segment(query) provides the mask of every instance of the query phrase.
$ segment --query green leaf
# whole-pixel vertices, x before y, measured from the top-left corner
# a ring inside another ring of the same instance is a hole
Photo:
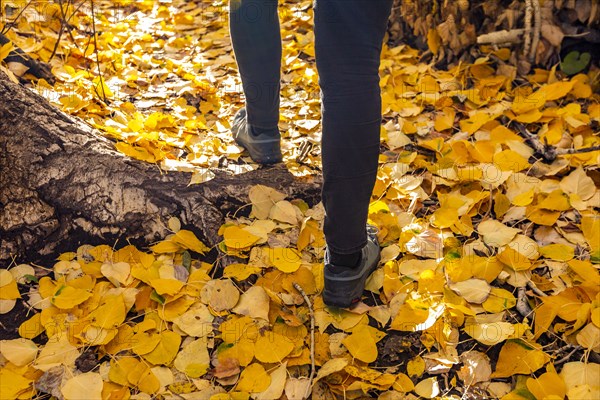
[[[187,250],[183,252],[182,257],[182,265],[189,271],[191,267],[191,254]]]
[[[149,298],[163,305],[165,304],[165,299],[162,295],[158,294],[155,290],[153,290]]]
[[[561,61],[560,66],[562,71],[568,75],[574,75],[582,71],[587,67],[591,60],[591,56],[590,53],[581,53],[581,54],[577,51],[573,51],[568,53],[566,57]]]

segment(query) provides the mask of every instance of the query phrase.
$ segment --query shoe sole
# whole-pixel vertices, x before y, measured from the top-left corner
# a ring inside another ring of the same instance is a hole
[[[360,292],[355,293],[351,296],[341,296],[325,289],[322,294],[323,300],[326,305],[341,308],[350,308],[358,303],[362,297],[364,290],[364,286],[369,276],[378,268],[381,257],[379,255],[372,267],[366,270],[361,275],[351,280],[360,280],[361,284],[356,286],[361,288]],[[341,281],[348,281],[349,279],[326,278],[331,282]]]
[[[240,140],[239,141],[236,137],[235,142],[246,150],[249,154],[253,161],[257,162],[257,163],[266,165],[278,163],[282,161],[282,157],[280,149],[280,140],[266,140],[262,141],[258,140],[254,143],[260,143],[266,149],[260,152],[255,150],[251,151],[249,149],[250,146]]]

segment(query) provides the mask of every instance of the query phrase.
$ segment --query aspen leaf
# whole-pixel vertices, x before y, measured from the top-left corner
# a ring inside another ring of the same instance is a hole
[[[256,341],[254,347],[254,354],[256,359],[264,363],[279,363],[292,352],[295,344],[280,334],[272,332],[267,332],[264,334],[259,336]]]
[[[19,334],[22,338],[31,339],[36,337],[46,330],[41,323],[41,313],[36,313],[30,318],[25,321],[19,326],[18,330]]]
[[[170,217],[167,223],[168,226],[170,230],[176,233],[177,232],[181,229],[181,223],[178,217]]]
[[[9,41],[1,46],[0,47],[0,62],[4,60],[13,50],[13,43],[10,41]]]
[[[34,367],[45,372],[55,366],[62,365],[69,367],[74,366],[75,361],[79,356],[80,354],[76,347],[70,343],[66,335],[58,335],[58,337],[54,337],[40,350],[39,354],[34,363]]]
[[[245,315],[254,318],[259,318],[268,321],[270,298],[264,289],[260,286],[251,286],[246,292],[242,294],[238,303],[231,311],[237,314]]]
[[[545,246],[544,246],[539,249],[541,255],[546,258],[559,261],[568,261],[574,258],[574,248],[571,246],[563,244],[550,244]]]
[[[276,248],[269,248],[268,251],[269,260],[272,266],[283,272],[287,273],[291,273],[297,271],[301,264],[301,256],[296,249],[288,248],[283,248],[280,247]]]
[[[534,109],[529,111],[528,112],[517,115],[515,118],[516,121],[528,124],[536,122],[540,120],[543,116],[542,112],[538,110]]]
[[[433,213],[431,222],[439,228],[447,228],[457,223],[459,219],[458,210],[454,208],[448,207],[441,207]]]
[[[129,263],[125,262],[117,262],[115,263],[106,263],[102,264],[101,268],[101,272],[103,276],[110,280],[115,286],[126,285],[130,276],[131,268]]]
[[[204,337],[208,335],[212,332],[212,323],[214,318],[207,306],[201,303],[197,303],[182,314],[173,318],[172,322],[186,334],[195,337]]]
[[[453,108],[445,107],[442,113],[438,114],[436,117],[434,126],[437,131],[441,131],[451,129],[454,125],[455,118],[456,114]]]
[[[160,334],[156,332],[142,331],[133,335],[132,340],[132,351],[138,355],[143,355],[151,352],[157,346],[161,339]]]
[[[223,351],[219,353],[219,359],[233,358],[238,360],[240,366],[246,366],[251,363],[254,358],[255,342],[246,336],[243,336],[238,342],[233,345],[228,345]]]
[[[456,293],[470,303],[480,304],[484,302],[488,297],[491,291],[491,287],[486,281],[481,279],[474,278],[459,282],[449,284],[449,287]]]
[[[102,400],[102,395],[103,382],[99,373],[87,372],[76,376],[66,381],[62,387],[61,392],[65,399],[66,400],[79,400],[83,399],[96,400]]]
[[[15,307],[16,303],[16,299],[12,299],[6,300],[0,299],[0,315],[5,314],[9,312]]]
[[[268,388],[264,391],[258,394],[254,399],[261,400],[275,400],[280,399],[286,387],[287,373],[287,363],[283,363],[269,374],[270,378],[270,384]]]
[[[354,331],[352,334],[345,338],[342,342],[353,357],[366,363],[374,362],[377,358],[378,353],[375,339],[371,335],[367,329],[363,328]]]
[[[531,393],[535,396],[536,399],[543,399],[556,397],[557,398],[563,399],[566,394],[566,385],[560,376],[554,372],[547,372],[536,378],[528,378],[526,382],[527,387]]]
[[[19,397],[19,394],[25,391],[30,388],[33,381],[24,377],[20,374],[16,373],[8,368],[0,368],[0,382],[3,382],[5,384],[0,385],[0,398],[5,399],[15,399]],[[10,382],[10,384],[6,384],[5,382]]]
[[[466,323],[463,331],[476,340],[483,344],[491,346],[502,342],[509,338],[514,333],[514,329],[513,325],[507,322],[493,322],[489,323],[479,322]]]
[[[176,253],[180,251],[181,251],[181,246],[174,242],[170,240],[164,240],[150,247],[151,250],[155,253],[159,254],[172,253]]]
[[[323,378],[336,372],[343,370],[350,362],[345,358],[333,358],[325,363],[319,370],[315,378],[314,382],[316,382]]]
[[[427,35],[427,41],[428,47],[434,55],[437,55],[440,47],[441,45],[441,39],[439,35],[435,29],[429,29]]]
[[[182,350],[177,355],[174,361],[174,367],[188,376],[192,378],[197,378],[205,374],[208,370],[210,366],[210,357],[208,352],[206,339],[198,339],[184,346]]]
[[[52,298],[52,304],[59,308],[63,309],[67,309],[72,308],[82,303],[88,299],[91,295],[91,293],[85,289],[81,289],[70,286],[62,285],[64,286],[59,287]]]
[[[594,182],[585,172],[580,166],[560,181],[560,188],[563,192],[571,195],[576,194],[583,200],[587,200],[593,196],[596,190]]]
[[[89,314],[90,321],[96,326],[107,329],[117,327],[124,322],[127,311],[122,294],[117,296],[109,296],[95,309]]]
[[[310,386],[310,382],[308,378],[297,378],[291,377],[286,381],[285,388],[285,394],[288,399],[300,399],[307,395],[306,394]]]
[[[115,144],[115,148],[124,154],[130,157],[135,159],[152,163],[155,163],[157,160],[155,156],[145,148],[137,146],[133,146],[127,143],[123,142],[119,142]],[[106,85],[102,85],[103,89],[107,87]]]
[[[388,246],[381,250],[381,258],[380,262],[383,264],[391,260],[396,259],[399,254],[400,254],[400,250],[399,246],[394,244],[395,245]]]
[[[483,237],[483,241],[487,244],[494,247],[500,247],[506,245],[511,242],[520,231],[519,229],[509,227],[495,220],[488,219],[488,220],[483,221],[478,225],[477,232]]]
[[[499,313],[505,310],[508,310],[516,305],[516,298],[508,291],[504,289],[496,288],[491,288],[490,294],[488,298],[482,303],[483,308],[487,311],[491,313]]]
[[[259,241],[260,237],[252,234],[248,231],[238,227],[239,226],[230,226],[224,229],[223,235],[225,244],[228,248],[241,250],[246,249],[254,244]]]
[[[159,334],[160,340],[153,350],[147,353],[142,355],[143,358],[155,365],[161,364],[162,365],[167,365],[171,363],[178,353],[181,340],[181,336],[175,332],[169,331],[164,331]]]
[[[500,352],[495,372],[492,374],[492,378],[496,378],[509,377],[516,374],[521,374],[528,375],[536,371],[545,365],[549,360],[549,356],[545,354],[542,350],[536,349],[525,342],[521,340],[510,340],[504,344]]]
[[[568,399],[591,399],[598,398],[600,394],[600,364],[595,363],[569,362],[564,364],[562,369],[559,375],[565,383]]]
[[[396,380],[393,385],[394,390],[396,390],[403,393],[406,393],[414,390],[414,385],[412,381],[406,374],[400,373],[396,376]]]
[[[27,282],[28,278],[35,277],[35,272],[34,268],[27,264],[20,264],[15,267],[10,269],[9,271],[12,275],[14,280],[19,284],[23,284]],[[0,283],[0,290],[4,290]]]
[[[6,340],[0,340],[0,354],[13,364],[20,367],[27,365],[32,362],[33,362],[38,352],[37,345],[30,340],[21,338],[20,339]]]
[[[0,300],[11,300],[16,299],[21,297],[17,285],[17,283],[13,276],[8,270],[4,269],[0,269]]]
[[[589,261],[575,260],[570,260],[568,263],[569,268],[582,278],[586,285],[590,285],[592,287],[598,287],[600,284],[600,273]]]
[[[138,362],[140,363],[136,364],[134,369],[127,371],[127,379],[130,383],[138,388],[141,392],[149,394],[154,394],[159,391],[160,387],[160,382],[149,367],[143,362]]]
[[[425,369],[425,362],[423,358],[419,356],[409,360],[407,364],[406,370],[409,377],[419,377],[424,373]]]
[[[521,171],[526,168],[528,168],[530,164],[528,162],[523,156],[516,152],[512,150],[504,150],[500,152],[493,155],[493,162],[500,170],[505,171],[510,171],[517,172]]]
[[[582,217],[581,224],[581,229],[587,243],[592,251],[591,258],[593,260],[597,263],[600,259],[600,217],[597,215],[586,215]]]
[[[399,131],[391,131],[387,133],[387,140],[386,142],[392,151],[398,148],[403,147],[412,142],[412,141],[408,136],[403,133]]]
[[[190,296],[182,296],[172,301],[166,302],[163,307],[159,308],[157,311],[160,318],[166,321],[172,321],[186,312],[193,305],[198,305],[202,303],[200,303]],[[207,307],[202,304],[202,306]]]
[[[407,251],[418,256],[429,258],[441,258],[443,255],[443,242],[440,234],[432,229],[427,229],[412,237],[405,245]]]
[[[532,265],[530,261],[527,257],[516,251],[511,247],[506,247],[498,254],[497,258],[499,261],[513,269],[515,271],[526,271],[530,269]]]
[[[548,101],[558,100],[559,99],[566,96],[572,89],[575,82],[571,81],[565,81],[561,82],[555,82],[544,86],[539,90],[545,94],[545,100]]]
[[[591,320],[596,327],[600,328],[600,307],[596,307],[598,308],[594,308],[591,313]]]
[[[585,348],[596,352],[600,352],[600,329],[594,323],[589,323],[582,329],[577,333],[576,338],[578,343]]]
[[[171,387],[174,383],[175,378],[174,377],[173,370],[169,368],[162,366],[155,366],[150,369],[154,376],[158,379],[160,387],[158,392],[160,392],[166,387]]]
[[[240,295],[238,290],[234,285],[231,280],[226,279],[224,280],[212,280],[206,283],[201,292],[201,296],[202,302],[208,305],[217,312],[229,310],[233,308],[238,302]]]
[[[463,366],[457,373],[458,377],[468,386],[482,382],[489,382],[492,371],[490,361],[487,355],[481,352],[471,350],[460,355]]]
[[[392,329],[404,331],[414,331],[418,330],[421,324],[425,323],[429,317],[429,309],[416,309],[405,303],[401,305],[396,315],[391,324],[390,328]]]
[[[414,392],[418,395],[425,398],[430,399],[434,398],[438,396],[440,392],[439,384],[437,378],[431,377],[433,378],[428,378],[423,380],[416,384],[414,388]]]
[[[257,393],[262,392],[268,389],[271,382],[271,377],[266,372],[263,366],[257,363],[254,363],[247,366],[242,372],[239,380],[236,386],[236,390],[252,393]]]
[[[287,223],[295,226],[298,222],[296,211],[296,209],[293,204],[287,201],[279,201],[272,207],[269,213],[269,218],[280,222]]]
[[[123,386],[128,386],[129,384],[128,375],[132,370],[136,369],[140,362],[137,358],[131,357],[123,357],[119,359],[111,359],[110,363],[110,367],[108,375],[109,380]]]
[[[259,273],[262,268],[248,264],[235,263],[237,264],[231,264],[225,267],[223,271],[223,276],[227,278],[231,278],[240,281],[247,279],[251,275]]]
[[[261,185],[255,185],[249,189],[249,197],[252,204],[252,214],[259,219],[265,219],[269,216],[269,212],[274,205],[285,198],[286,195],[269,187]]]
[[[190,250],[200,254],[204,254],[210,250],[207,246],[198,239],[194,233],[188,230],[179,230],[174,235],[171,240],[181,246],[182,248]]]
[[[159,295],[175,295],[184,287],[184,282],[180,281],[176,279],[168,279],[158,278],[156,279],[151,279],[150,284],[155,290]]]

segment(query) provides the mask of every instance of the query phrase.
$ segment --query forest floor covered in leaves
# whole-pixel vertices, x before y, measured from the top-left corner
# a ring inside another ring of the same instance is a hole
[[[367,398],[394,399],[415,398],[592,399],[600,397],[600,175],[599,166],[600,76],[597,68],[570,77],[555,68],[518,77],[507,48],[482,48],[480,59],[437,71],[408,46],[385,47],[380,70],[384,118],[379,171],[369,215],[382,245],[382,263],[369,279],[363,301],[349,311],[323,305],[323,208],[258,184],[249,191],[250,204],[229,217],[219,233],[224,240],[211,250],[174,216],[162,216],[172,235],[148,246],[82,245],[47,265],[13,264],[0,271],[0,310],[7,325],[14,305],[24,319],[17,321],[19,337],[0,341],[0,398],[129,399],[302,399]],[[227,1],[120,1],[35,3],[14,17],[5,35],[26,52],[52,64],[56,82],[32,81],[31,87],[61,109],[106,134],[125,155],[155,164],[167,173],[191,172],[191,186],[210,180],[216,167],[240,174],[258,168],[231,138],[230,121],[244,101],[228,32]],[[320,104],[310,0],[289,0],[280,9],[283,44],[281,129],[285,165],[298,179],[320,173]],[[18,65],[2,63],[0,69],[14,77],[27,75]],[[0,47],[0,62],[11,51],[11,43]]]

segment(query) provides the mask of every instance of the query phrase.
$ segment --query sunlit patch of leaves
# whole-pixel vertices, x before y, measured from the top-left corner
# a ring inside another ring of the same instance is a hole
[[[460,64],[442,72],[419,62],[419,52],[404,46],[383,49],[381,71],[384,121],[379,171],[369,212],[370,222],[379,228],[383,265],[367,280],[367,295],[353,311],[325,308],[320,293],[323,287],[323,210],[262,185],[250,189],[251,215],[229,219],[220,229],[219,262],[207,265],[202,255],[210,250],[174,217],[166,222],[173,234],[148,249],[82,246],[61,256],[46,277],[24,264],[0,271],[0,312],[8,312],[22,295],[33,309],[18,331],[23,338],[0,343],[2,385],[1,398],[29,398],[41,387],[69,398],[118,398],[179,395],[183,398],[302,398],[307,389],[310,362],[310,312],[294,283],[300,285],[314,304],[316,367],[313,398],[379,396],[383,399],[470,395],[498,398],[594,398],[599,396],[600,279],[599,150],[598,72],[594,70],[568,78],[553,70],[538,70],[523,80],[510,65],[496,66],[494,52],[470,65]],[[228,129],[232,114],[243,102],[228,34],[225,2],[119,2],[96,2],[97,49],[90,44],[91,15],[72,2],[62,2],[71,25],[51,61],[59,81],[53,86],[39,80],[34,87],[66,112],[82,118],[114,140],[119,151],[169,170],[194,172],[193,184],[210,178],[210,168],[225,167],[237,172],[257,168],[233,142]],[[281,11],[284,46],[281,125],[286,166],[298,176],[319,172],[319,104],[310,1],[291,1]],[[60,25],[58,8],[45,19],[25,12],[7,35],[20,47],[44,60],[50,59]],[[81,367],[81,358],[91,352],[98,357],[89,370]],[[40,43],[21,31],[47,38]],[[0,49],[0,58],[11,50],[8,46]]]

